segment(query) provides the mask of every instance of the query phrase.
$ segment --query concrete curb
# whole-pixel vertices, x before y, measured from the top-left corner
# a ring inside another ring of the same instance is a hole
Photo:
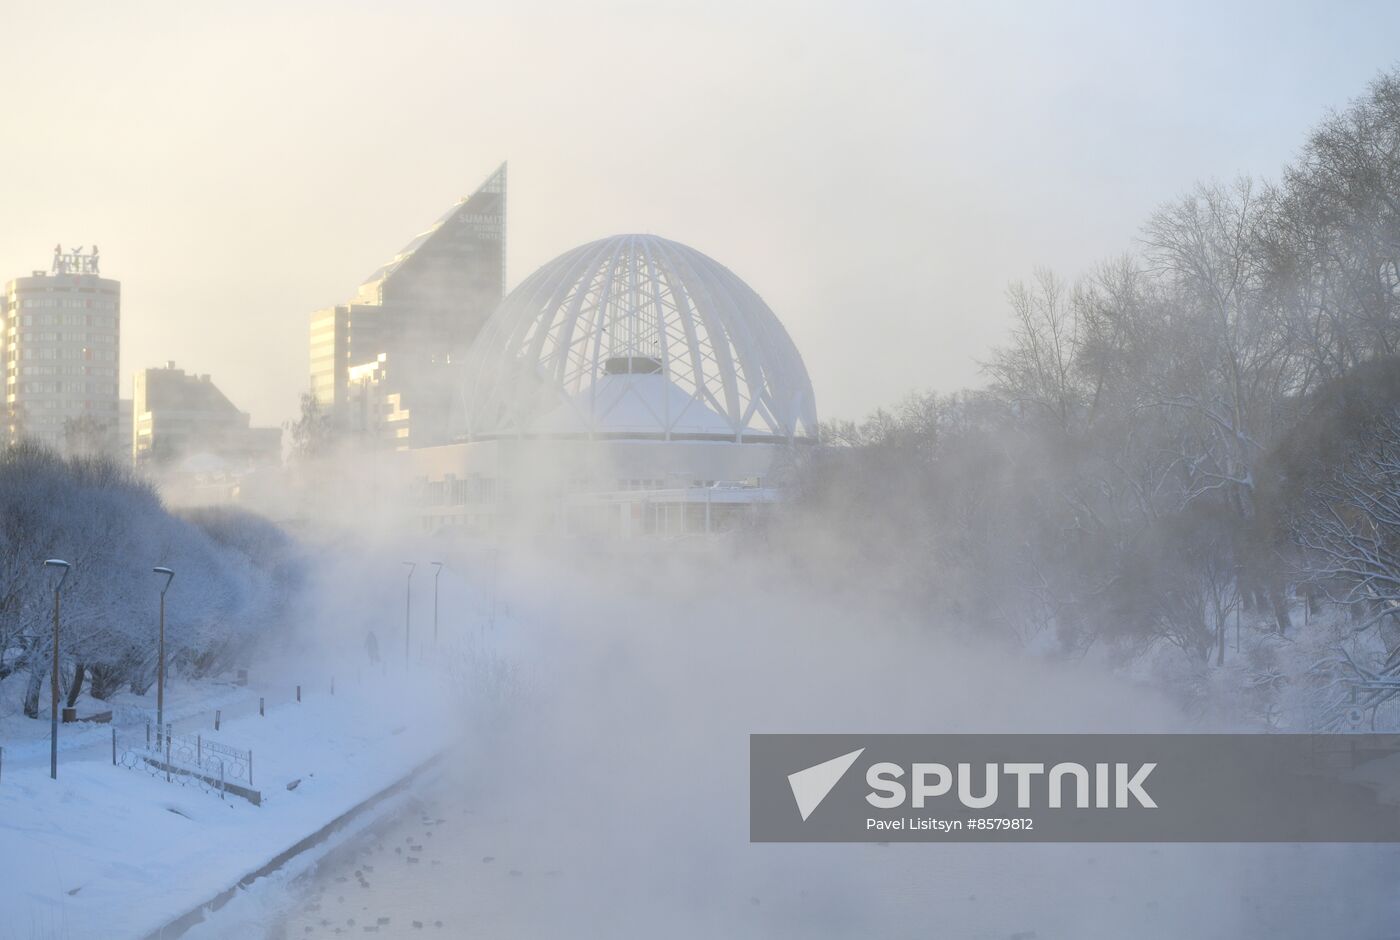
[[[412,769],[402,778],[364,800],[285,850],[257,869],[243,876],[238,882],[144,936],[143,940],[174,940],[204,920],[206,912],[217,911],[235,897],[239,891],[250,886],[257,880],[273,873],[304,852],[322,843],[337,831],[370,809],[407,788],[418,776],[442,760],[445,752],[440,752]]]

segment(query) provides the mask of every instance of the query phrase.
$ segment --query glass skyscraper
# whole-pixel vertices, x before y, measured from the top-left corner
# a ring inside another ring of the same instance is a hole
[[[341,433],[364,438],[368,443],[399,449],[442,443],[449,438],[449,422],[463,378],[461,371],[467,349],[504,294],[507,174],[504,163],[473,193],[459,202],[362,283],[351,302],[315,312],[310,321],[311,391]]]

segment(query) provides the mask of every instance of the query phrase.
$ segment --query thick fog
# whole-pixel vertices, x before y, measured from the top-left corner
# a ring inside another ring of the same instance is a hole
[[[1081,661],[1046,661],[1000,643],[959,637],[956,629],[929,631],[921,611],[865,594],[876,573],[855,567],[846,586],[823,585],[751,537],[722,544],[642,550],[475,546],[446,555],[443,652],[414,667],[422,682],[451,676],[434,716],[460,729],[454,744],[389,820],[335,841],[315,865],[249,892],[191,935],[232,938],[255,928],[290,937],[354,931],[388,916],[387,933],[441,920],[445,935],[532,936],[927,936],[930,932],[974,937],[1255,936],[1317,936],[1344,922],[1350,934],[1373,935],[1398,913],[1388,886],[1400,871],[1400,851],[1384,846],[1090,845],[769,845],[748,843],[748,734],[758,732],[1047,732],[1174,731],[1201,727],[1159,692]],[[403,668],[392,626],[382,635],[394,671]],[[392,623],[392,593],[374,622]],[[405,853],[416,844],[424,865],[405,865]],[[344,600],[364,614],[364,588]]]

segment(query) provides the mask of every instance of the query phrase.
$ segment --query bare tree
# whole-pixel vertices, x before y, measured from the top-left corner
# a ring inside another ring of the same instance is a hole
[[[1380,624],[1390,628],[1388,647],[1395,651],[1397,632],[1400,628],[1400,417],[1392,413],[1377,422],[1368,446],[1355,453],[1333,473],[1309,489],[1307,507],[1299,514],[1293,529],[1296,541],[1307,553],[1309,578],[1336,602],[1361,607],[1365,612],[1358,629]]]
[[[1067,429],[1072,418],[1082,403],[1082,396],[1077,386],[1076,361],[1080,344],[1078,312],[1069,288],[1049,269],[1038,269],[1034,274],[1032,283],[1016,282],[1007,291],[1014,322],[1010,342],[986,367],[1003,393],[1013,400],[1044,409],[1060,427]]]
[[[300,401],[300,413],[297,419],[285,425],[291,436],[293,456],[299,461],[306,462],[327,456],[335,443],[331,417],[312,392],[302,393]]]

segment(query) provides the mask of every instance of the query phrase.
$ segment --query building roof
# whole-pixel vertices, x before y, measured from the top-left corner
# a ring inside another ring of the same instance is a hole
[[[566,399],[555,409],[542,415],[531,424],[531,432],[543,436],[577,436],[595,434],[618,436],[643,436],[654,433],[658,427],[669,428],[672,438],[733,438],[732,430],[726,419],[695,397],[687,394],[661,374],[637,375],[605,374],[583,394]]]
[[[239,410],[212,382],[208,375],[187,374],[172,364],[143,370],[145,381],[145,402],[148,410],[170,409],[222,414],[231,418],[241,417]]]
[[[434,222],[430,227],[415,237],[389,261],[374,271],[358,288],[357,298],[360,302],[379,303],[386,283],[418,253],[444,233],[450,231],[455,220],[465,220],[474,215],[497,214],[503,219],[505,214],[503,201],[506,193],[507,164],[503,162],[473,194],[463,198]]]
[[[812,386],[799,352],[773,312],[747,284],[716,261],[688,246],[652,235],[618,235],[580,246],[547,263],[511,292],[485,327],[470,352],[463,406],[467,437],[577,435],[709,439],[737,441],[816,440],[817,422]]]

